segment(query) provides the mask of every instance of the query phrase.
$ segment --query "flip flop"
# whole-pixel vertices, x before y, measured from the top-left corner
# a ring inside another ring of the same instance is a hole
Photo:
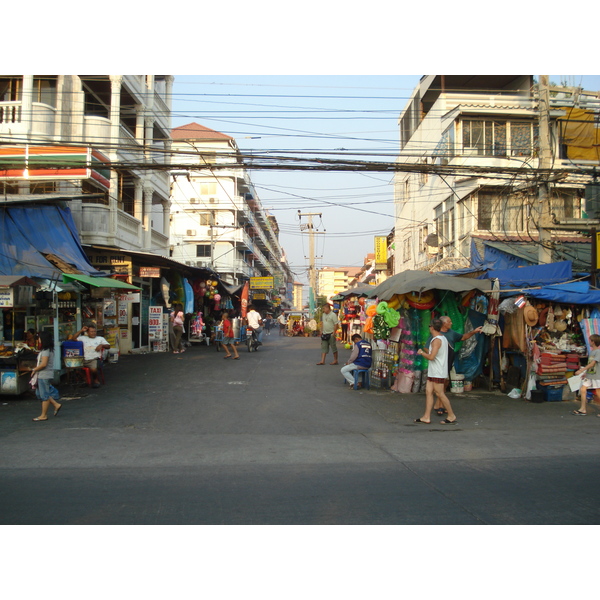
[[[439,423],[444,424],[456,424],[457,422],[457,420],[451,421],[447,419],[445,419]]]
[[[575,410],[574,412],[573,410],[571,414],[579,416],[585,416],[588,414],[585,412],[583,412],[579,410]]]
[[[424,421],[419,418],[418,418],[414,420],[415,423],[430,424],[430,422],[428,422]]]
[[[47,418],[43,419],[42,419],[38,417],[34,418],[33,417],[32,421],[37,422],[47,421],[48,420]]]
[[[227,355],[227,356],[222,357],[225,359],[231,358],[231,355]]]
[[[438,416],[442,416],[445,414],[447,414],[447,412],[446,410],[442,408],[437,408],[439,409],[434,409]]]
[[[321,363],[316,363],[316,365],[323,365],[326,363],[319,362]]]
[[[234,360],[238,360],[241,358],[238,356],[233,358]]]
[[[62,403],[54,412],[54,416],[57,416],[59,412],[62,407]]]

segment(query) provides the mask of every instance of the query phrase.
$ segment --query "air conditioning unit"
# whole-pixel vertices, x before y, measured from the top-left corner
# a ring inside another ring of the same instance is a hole
[[[189,230],[186,230],[186,236],[195,236],[196,234],[196,230],[191,229],[187,229]]]
[[[189,199],[190,204],[194,204],[198,203],[198,199],[196,198],[190,198],[190,201]]]
[[[217,199],[213,197],[209,198],[209,203],[217,203]]]

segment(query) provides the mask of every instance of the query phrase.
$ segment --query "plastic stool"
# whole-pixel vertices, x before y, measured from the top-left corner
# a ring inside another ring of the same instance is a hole
[[[91,375],[91,371],[89,367],[82,367],[86,380],[88,386],[91,387],[92,385]],[[99,365],[97,370],[98,372],[98,377],[100,381],[101,379],[102,384],[105,384],[105,379],[104,377],[102,365]]]
[[[358,390],[359,377],[362,377],[362,387],[366,389],[370,389],[370,380],[369,369],[356,369],[353,371],[354,379],[354,390]]]

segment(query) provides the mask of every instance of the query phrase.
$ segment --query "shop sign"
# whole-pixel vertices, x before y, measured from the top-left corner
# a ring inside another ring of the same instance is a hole
[[[375,270],[387,270],[387,236],[375,236],[374,241],[375,239]]]
[[[266,294],[262,292],[258,292],[260,293],[254,293],[252,297],[253,297],[253,300],[266,300]]]
[[[9,307],[13,307],[14,289],[12,288],[4,288],[0,290],[0,307],[5,308]]]
[[[149,320],[148,325],[149,329],[148,331],[150,340],[159,340],[159,341],[163,339],[163,311],[161,306],[149,306]]]
[[[143,278],[160,278],[160,268],[156,267],[140,267],[139,276]]]
[[[131,277],[132,273],[132,262],[125,254],[111,253],[97,253],[88,255],[88,259],[93,266],[103,268],[109,267],[114,273],[125,274]]]
[[[117,321],[118,325],[128,325],[128,302],[118,301],[118,319]]]
[[[127,294],[115,294],[115,298],[120,302],[128,302],[139,303],[141,300],[141,295],[138,291],[137,293]]]
[[[266,290],[274,288],[274,277],[250,277],[250,289]]]

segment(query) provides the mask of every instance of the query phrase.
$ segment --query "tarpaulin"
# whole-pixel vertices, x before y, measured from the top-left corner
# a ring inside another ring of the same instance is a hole
[[[54,255],[77,270],[90,275],[99,273],[89,262],[80,244],[78,233],[69,208],[50,205],[25,206],[4,206],[0,211],[0,274],[17,275],[54,279],[62,272],[46,259],[45,255]]]
[[[571,261],[563,261],[561,262],[498,270],[491,270],[480,276],[483,279],[499,279],[502,291],[509,287],[516,288],[543,286],[569,281],[573,278]]]

